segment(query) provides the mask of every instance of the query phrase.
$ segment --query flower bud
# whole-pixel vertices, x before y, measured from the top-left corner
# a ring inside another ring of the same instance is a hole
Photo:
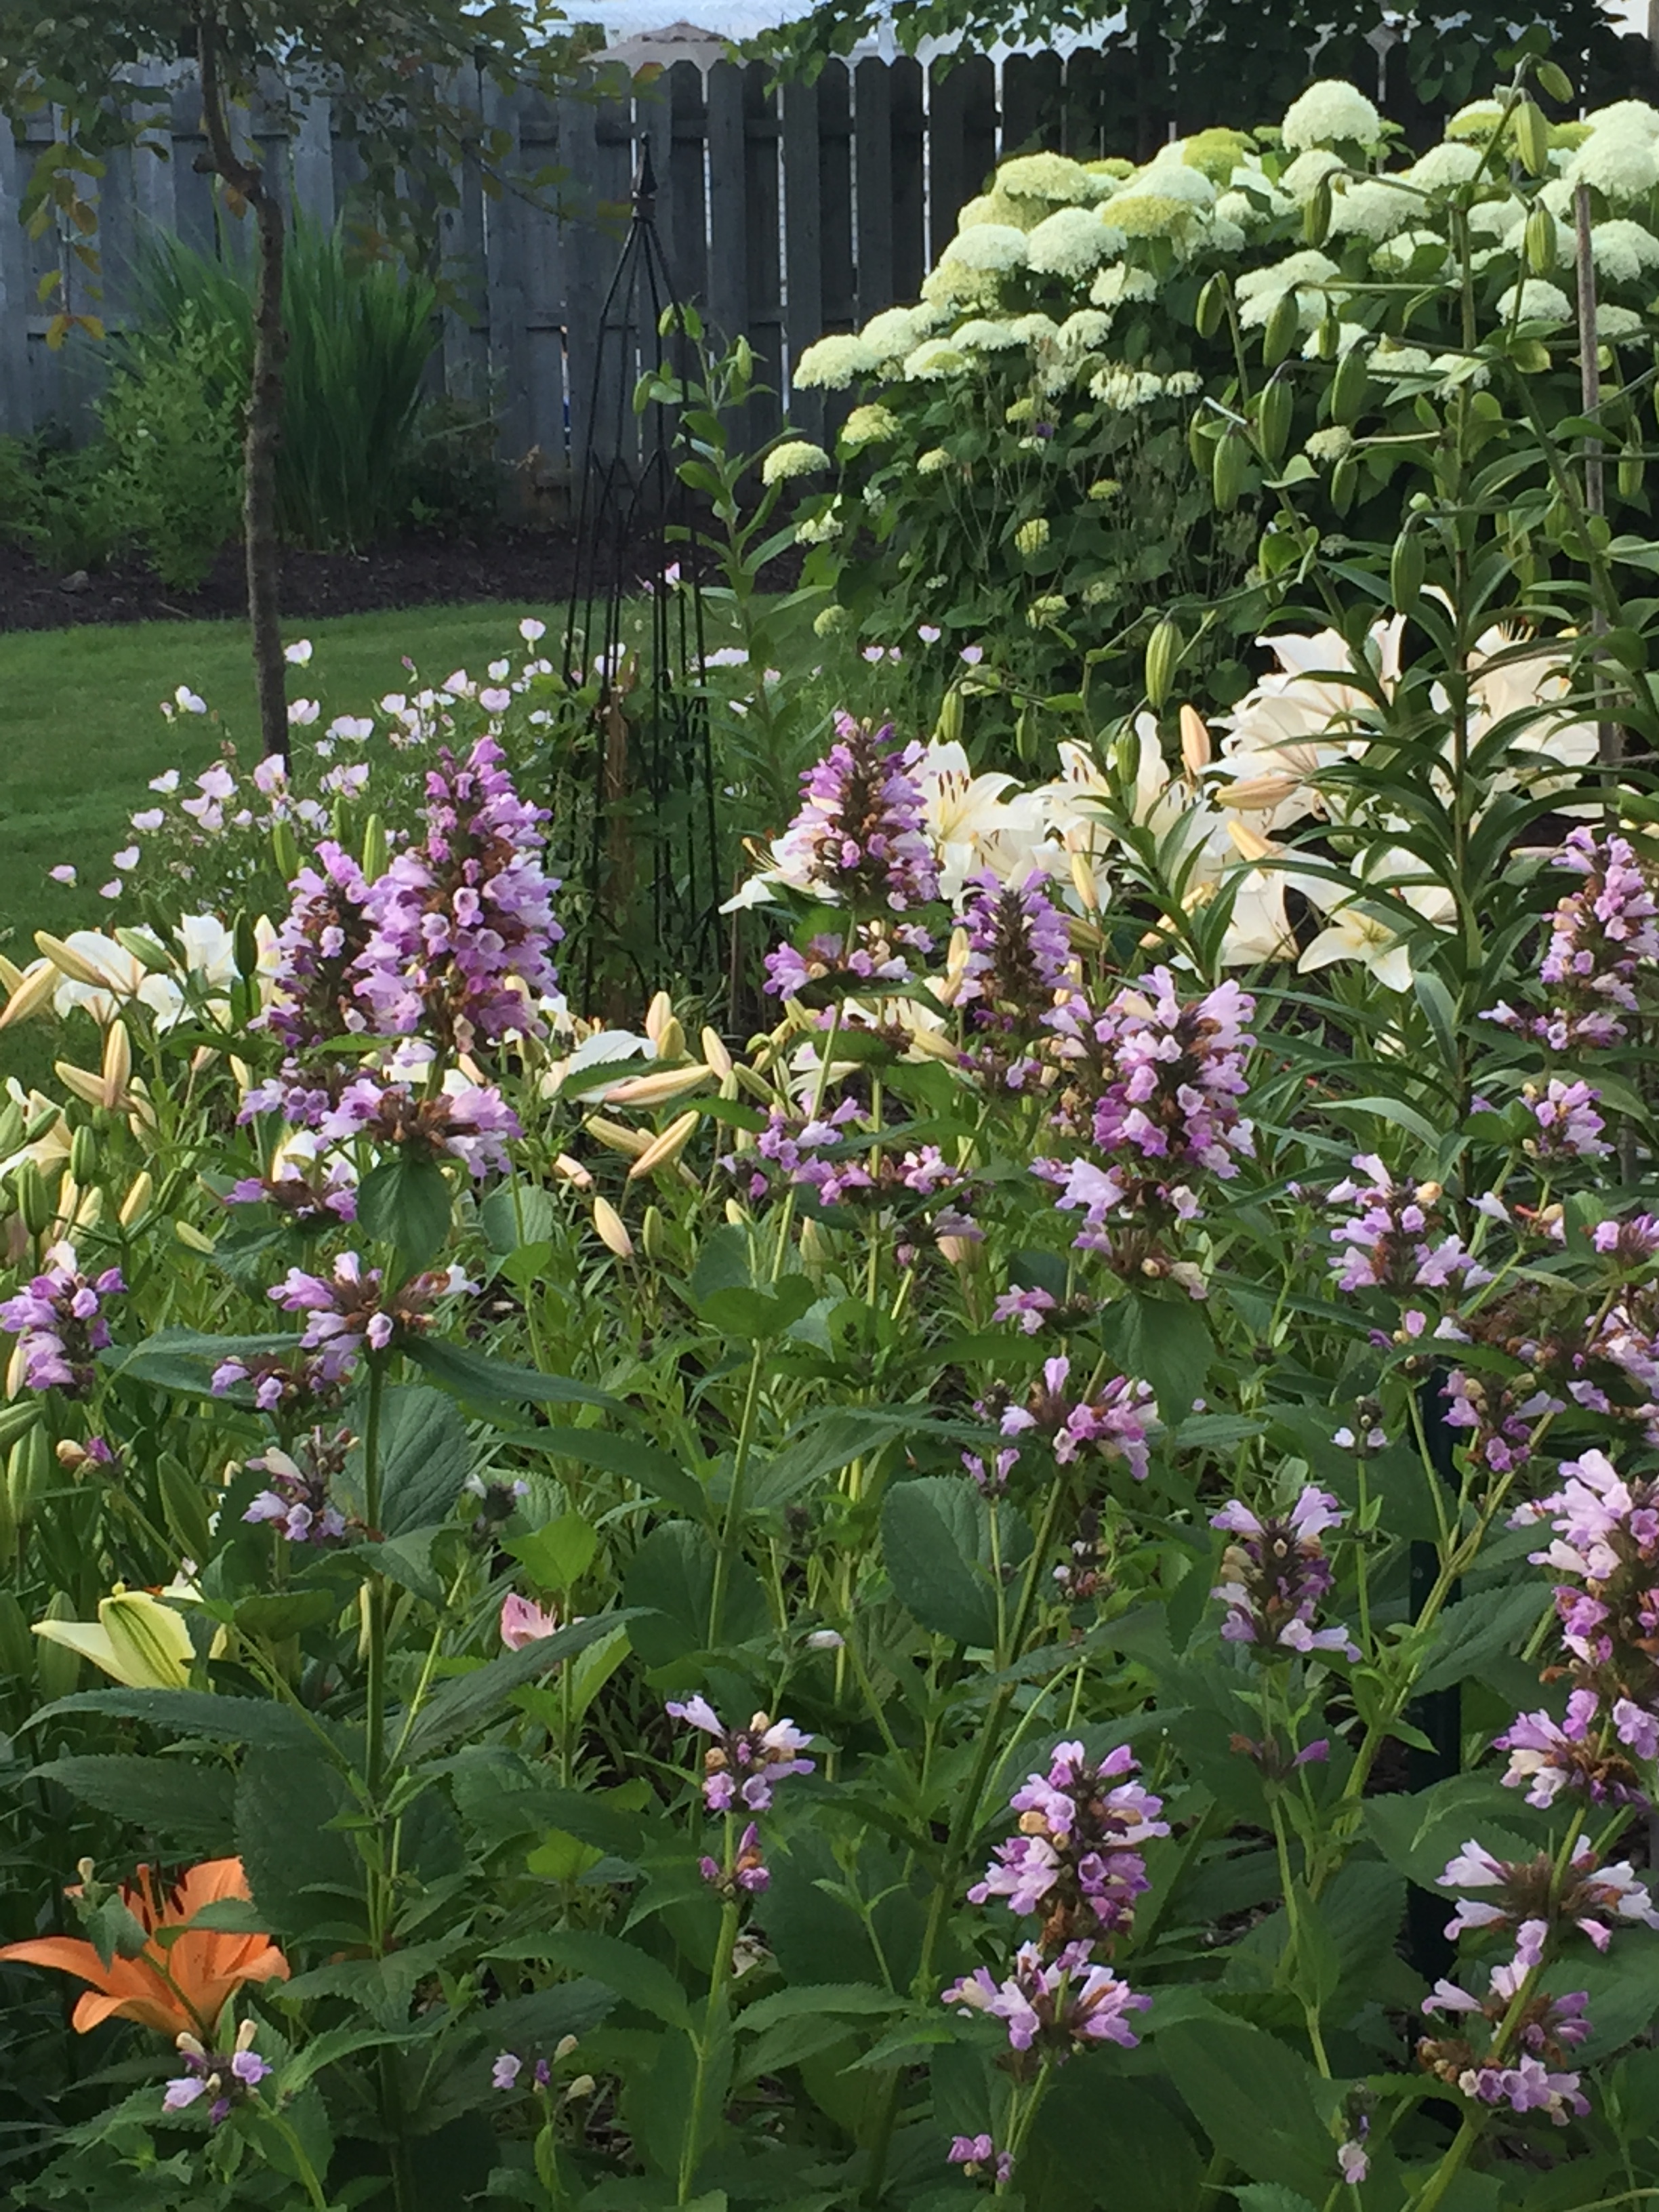
[[[584,1123],[586,1133],[608,1148],[635,1161],[647,1150],[653,1140],[649,1133],[613,1122],[602,1116],[592,1115]]]
[[[104,1102],[104,1085],[101,1073],[93,1073],[65,1061],[54,1062],[54,1072],[64,1086],[84,1103],[100,1108]]]
[[[722,1082],[733,1074],[733,1063],[731,1054],[717,1030],[711,1026],[705,1026],[702,1031],[700,1043],[704,1062]]]
[[[36,932],[34,940],[40,952],[67,978],[103,990],[110,989],[110,980],[86,957],[58,938],[45,932]]]
[[[633,1182],[676,1163],[698,1124],[700,1117],[694,1109],[680,1116],[654,1139],[628,1170],[628,1181]]]
[[[1188,703],[1182,706],[1179,717],[1182,753],[1184,765],[1191,774],[1197,775],[1212,758],[1212,746],[1207,726],[1196,708]]]
[[[118,1218],[121,1226],[129,1228],[143,1217],[149,1208],[153,1194],[153,1178],[148,1170],[141,1170],[131,1184],[119,1210]]]
[[[106,1036],[101,1071],[102,1097],[100,1103],[109,1110],[120,1110],[125,1107],[126,1087],[132,1072],[131,1038],[124,1023],[118,1018],[111,1024]]]
[[[28,1019],[49,1004],[61,980],[61,973],[50,959],[43,958],[33,963],[20,975],[0,1015],[0,1030]]]
[[[634,1254],[633,1242],[619,1214],[604,1196],[596,1196],[593,1202],[593,1225],[601,1241],[616,1257],[625,1261],[632,1258]]]
[[[204,1256],[211,1256],[216,1250],[215,1243],[192,1224],[182,1220],[174,1222],[174,1233],[177,1240],[187,1249]]]
[[[1184,647],[1181,629],[1172,617],[1165,617],[1156,624],[1146,648],[1144,681],[1146,694],[1155,712],[1161,712],[1169,696],[1176,670]],[[1133,786],[1137,770],[1126,773],[1125,782]]]
[[[586,1191],[592,1188],[593,1177],[584,1164],[569,1154],[561,1152],[553,1162],[553,1173],[579,1190]]]
[[[72,1133],[70,1159],[70,1170],[76,1183],[83,1188],[96,1180],[98,1142],[91,1126],[83,1124]]]
[[[661,1104],[700,1088],[711,1079],[713,1070],[699,1062],[686,1066],[669,1068],[647,1075],[625,1079],[607,1087],[605,1098],[605,1104],[647,1108]]]
[[[553,2053],[554,2063],[557,2063],[572,2054],[578,2047],[578,2038],[573,2034],[567,2034],[557,2042]]]
[[[645,1255],[653,1261],[660,1261],[665,1248],[665,1225],[661,1209],[653,1203],[647,1207],[641,1221],[640,1243]]]

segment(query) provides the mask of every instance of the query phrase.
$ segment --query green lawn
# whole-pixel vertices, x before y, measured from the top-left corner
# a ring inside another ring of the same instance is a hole
[[[249,759],[258,756],[253,691],[245,623],[177,622],[4,634],[0,646],[0,949],[21,964],[33,956],[33,932],[97,926],[109,912],[97,895],[112,854],[126,841],[131,813],[151,802],[147,781],[173,765],[193,775],[210,763],[227,734]],[[516,625],[526,613],[544,620],[556,643],[565,610],[526,603],[410,610],[285,624],[288,638],[310,637],[317,649],[310,665],[290,672],[290,695],[319,697],[325,716],[358,711],[386,691],[410,688],[404,655],[416,659],[428,681],[438,682],[460,665],[480,675],[489,660],[523,652]],[[191,715],[168,726],[158,708],[184,682],[221,716],[221,727]],[[68,861],[81,872],[74,889],[51,882],[46,871]]]

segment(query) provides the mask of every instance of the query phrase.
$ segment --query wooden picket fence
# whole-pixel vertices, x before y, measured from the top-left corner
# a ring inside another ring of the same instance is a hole
[[[596,368],[611,380],[655,362],[654,331],[610,330],[599,358],[602,313],[627,234],[630,191],[643,143],[649,142],[659,187],[654,218],[673,286],[720,334],[748,334],[773,391],[752,403],[744,434],[757,442],[789,414],[807,432],[823,427],[823,395],[788,396],[789,364],[820,334],[851,328],[887,305],[915,299],[924,274],[953,234],[958,210],[1003,155],[1044,146],[1089,159],[1108,151],[1146,153],[1160,138],[1210,118],[1156,112],[1137,92],[1135,57],[1119,47],[961,60],[927,70],[912,58],[829,64],[814,83],[770,87],[765,65],[720,64],[704,74],[690,60],[631,81],[614,64],[584,91],[554,101],[471,87],[484,125],[512,132],[524,174],[556,167],[563,179],[551,193],[489,197],[476,169],[458,176],[459,205],[443,216],[447,300],[434,382],[453,397],[489,405],[503,461],[521,465],[525,483],[556,490],[586,449]],[[0,118],[0,434],[21,434],[58,422],[80,435],[106,364],[99,345],[78,334],[54,350],[46,332],[59,307],[98,313],[112,331],[123,327],[134,254],[148,226],[212,251],[217,230],[214,182],[194,167],[204,142],[192,73],[181,67],[154,73],[169,113],[149,147],[115,155],[98,190],[103,271],[100,297],[55,232],[31,240],[15,219],[25,177],[52,132],[49,119],[33,118],[15,138]],[[352,143],[335,130],[328,98],[270,98],[237,118],[297,209],[331,224],[361,173]],[[41,284],[59,270],[62,292],[43,300]]]

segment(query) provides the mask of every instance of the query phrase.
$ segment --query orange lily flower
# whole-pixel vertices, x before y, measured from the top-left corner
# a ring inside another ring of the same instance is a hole
[[[73,1974],[91,1985],[75,2007],[73,2027],[85,2033],[112,2016],[135,2020],[173,2039],[185,2032],[211,2045],[214,2029],[226,2001],[242,1983],[288,1978],[290,1969],[283,1954],[265,1935],[188,1929],[188,1923],[209,1904],[228,1899],[250,1899],[241,1859],[228,1858],[201,1863],[158,1899],[149,1867],[139,1867],[134,1883],[122,1886],[122,1899],[152,1940],[131,1959],[114,1955],[106,1967],[91,1942],[64,1937],[34,1939],[0,1948],[0,1959],[34,1964]],[[186,1929],[164,1944],[154,1939],[161,1930]]]

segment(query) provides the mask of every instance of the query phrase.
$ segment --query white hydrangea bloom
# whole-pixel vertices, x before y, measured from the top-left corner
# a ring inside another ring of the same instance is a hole
[[[994,178],[998,190],[1010,197],[1043,200],[1063,204],[1091,205],[1099,199],[1111,181],[1091,173],[1078,161],[1052,152],[1042,152],[1014,158],[1000,165]]]
[[[1121,304],[1155,300],[1158,290],[1157,282],[1149,271],[1127,264],[1120,263],[1101,270],[1096,276],[1089,295],[1092,305],[1109,310]]]
[[[805,349],[793,371],[792,383],[797,389],[846,389],[858,378],[876,373],[882,365],[882,356],[863,335],[837,334],[824,337]]]
[[[1638,283],[1646,270],[1659,264],[1659,240],[1644,226],[1628,218],[1614,218],[1592,227],[1590,240],[1592,262],[1597,273],[1613,283]]]
[[[1607,343],[1620,344],[1646,338],[1650,333],[1646,318],[1636,311],[1613,303],[1601,303],[1598,308],[1597,324],[1599,338]]]
[[[1027,251],[1030,267],[1038,271],[1079,279],[1123,249],[1123,234],[1108,227],[1093,208],[1072,205],[1060,208],[1041,222],[1028,234]]]
[[[1477,391],[1486,388],[1491,380],[1491,365],[1470,356],[1455,351],[1449,351],[1435,356],[1431,368],[1443,379],[1437,390],[1442,397],[1460,386]]]
[[[1650,104],[1638,100],[1627,100],[1611,104],[1589,114],[1583,119],[1591,131],[1610,128],[1629,131],[1650,139],[1659,139],[1659,110]]]
[[[1408,268],[1419,252],[1431,248],[1434,250],[1438,263],[1444,263],[1449,251],[1446,240],[1437,232],[1422,228],[1416,228],[1399,234],[1378,246],[1371,258],[1373,267],[1382,273],[1391,275],[1401,274]]]
[[[933,476],[942,472],[951,466],[951,456],[944,448],[935,447],[924,452],[920,457],[916,465],[918,475]]]
[[[1366,179],[1351,183],[1333,195],[1330,228],[1334,234],[1357,236],[1374,243],[1382,242],[1407,226],[1419,216],[1421,204],[1412,194],[1381,179]]]
[[[921,288],[922,302],[940,311],[940,320],[948,319],[951,313],[969,308],[994,309],[999,303],[999,278],[994,272],[971,268],[947,256],[926,275]]]
[[[1530,277],[1517,286],[1511,286],[1499,297],[1496,312],[1506,321],[1515,317],[1522,322],[1564,323],[1572,319],[1574,310],[1565,291],[1546,279]]]
[[[1405,180],[1422,191],[1439,191],[1469,180],[1481,167],[1483,157],[1480,149],[1466,142],[1450,141],[1431,149],[1404,173]]]
[[[1473,138],[1484,143],[1495,134],[1502,119],[1502,106],[1490,100],[1477,100],[1464,106],[1453,116],[1446,127],[1448,137],[1461,139]]]
[[[1382,121],[1376,106],[1353,86],[1340,80],[1324,80],[1313,84],[1289,107],[1281,124],[1284,144],[1294,150],[1350,142],[1370,149],[1380,142]]]
[[[1341,321],[1338,323],[1334,354],[1329,357],[1339,359],[1345,357],[1358,344],[1372,340],[1373,333],[1365,326],[1353,322]],[[1317,328],[1305,340],[1301,349],[1301,358],[1310,361],[1327,358]]]
[[[1020,343],[1034,347],[1052,343],[1058,337],[1058,325],[1050,317],[1039,312],[1034,312],[1013,319],[1009,326]]]
[[[827,511],[822,515],[805,520],[796,525],[794,533],[795,542],[799,544],[812,545],[832,542],[842,535],[843,525],[833,511]]]
[[[1628,202],[1646,195],[1659,181],[1659,140],[1646,137],[1633,128],[1605,125],[1596,128],[1571,156],[1564,173],[1564,180],[1570,187],[1586,183],[1615,202]]]
[[[1225,255],[1232,255],[1243,252],[1249,241],[1245,229],[1236,222],[1222,217],[1218,210],[1210,218],[1201,242],[1208,250]]]
[[[841,444],[849,451],[856,451],[868,446],[890,442],[899,434],[902,426],[898,417],[887,406],[876,403],[854,407],[840,432]]]
[[[1216,186],[1204,172],[1182,161],[1174,147],[1164,149],[1136,178],[1129,180],[1114,195],[1114,198],[1138,191],[1148,191],[1180,200],[1195,208],[1212,208],[1218,196]]]
[[[762,466],[763,486],[769,487],[792,479],[827,471],[831,465],[829,454],[819,446],[805,441],[794,441],[777,446],[768,454]]]
[[[1385,378],[1412,378],[1425,376],[1434,372],[1434,361],[1427,351],[1419,347],[1397,344],[1385,336],[1371,355],[1370,367],[1374,374]]]
[[[1214,211],[1216,222],[1232,225],[1248,236],[1251,231],[1271,219],[1272,210],[1247,191],[1230,189],[1219,194]]]
[[[971,319],[960,325],[951,333],[951,343],[964,352],[981,353],[1017,349],[1022,343],[1010,323],[982,317]]]
[[[982,194],[970,199],[959,211],[957,217],[958,231],[965,230],[977,225],[998,220],[994,194]]]
[[[1095,375],[1089,386],[1091,396],[1105,407],[1115,411],[1130,411],[1148,404],[1163,394],[1164,380],[1155,374],[1121,364],[1108,364]]]
[[[1060,325],[1055,343],[1062,351],[1074,355],[1082,353],[1102,343],[1109,332],[1112,319],[1109,313],[1092,308],[1085,308],[1074,312]]]
[[[1313,198],[1320,185],[1325,179],[1345,169],[1346,165],[1339,156],[1323,149],[1312,149],[1297,157],[1286,169],[1280,181],[1296,205],[1304,204]]]
[[[945,338],[927,339],[906,357],[902,367],[901,374],[906,381],[927,381],[939,380],[963,371],[969,365],[966,356]]]
[[[1563,176],[1549,179],[1537,195],[1538,199],[1559,222],[1571,226],[1574,219],[1575,187]]]
[[[859,335],[860,340],[875,356],[878,366],[884,366],[906,356],[937,323],[940,318],[926,306],[916,307],[893,307],[880,312],[864,325]]]
[[[1172,398],[1194,398],[1203,390],[1203,376],[1196,370],[1184,369],[1170,372],[1163,380],[1164,396]]]
[[[1526,204],[1513,193],[1503,197],[1477,201],[1468,211],[1467,218],[1471,234],[1505,242],[1517,224],[1524,228],[1528,211]]]
[[[1265,326],[1282,298],[1293,289],[1300,293],[1303,321],[1316,320],[1323,311],[1325,289],[1340,275],[1337,264],[1317,249],[1304,249],[1266,267],[1244,273],[1236,283],[1242,325],[1246,328]]]
[[[1002,273],[1023,266],[1027,259],[1027,234],[1009,225],[985,222],[957,235],[946,249],[944,259],[976,271]]]

